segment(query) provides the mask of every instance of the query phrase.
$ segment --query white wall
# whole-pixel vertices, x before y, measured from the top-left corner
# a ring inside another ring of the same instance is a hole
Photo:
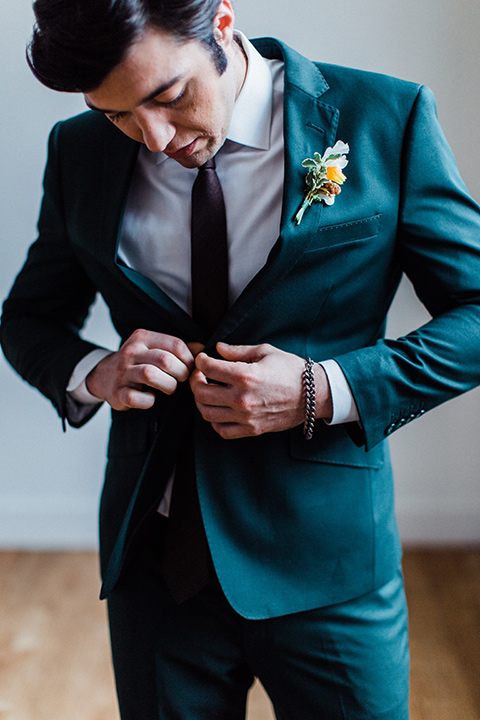
[[[480,200],[480,136],[477,119],[480,105],[480,68],[478,46],[480,11],[478,0],[403,0],[402,4],[375,0],[338,0],[334,3],[308,0],[295,4],[273,0],[236,0],[237,26],[251,36],[276,35],[313,59],[360,67],[426,83],[432,87],[438,100],[439,116],[473,196]],[[7,547],[93,547],[96,543],[96,512],[101,483],[108,418],[105,408],[81,431],[62,433],[59,421],[46,400],[19,379],[2,358],[0,368],[0,545]],[[398,516],[405,541],[480,542],[480,444],[477,440],[480,423],[480,391],[476,390],[434,411],[395,434],[391,443],[396,472]],[[30,33],[31,12],[28,0],[0,1],[0,100],[0,165],[1,183],[0,202],[2,262],[0,266],[0,296],[4,298],[34,236],[47,134],[54,122],[84,109],[80,97],[62,95],[46,90],[32,78],[24,60],[24,44]],[[391,315],[390,332],[393,336],[421,323],[426,317],[407,284],[403,285]],[[106,344],[116,342],[103,307],[97,308],[87,330],[88,337]]]

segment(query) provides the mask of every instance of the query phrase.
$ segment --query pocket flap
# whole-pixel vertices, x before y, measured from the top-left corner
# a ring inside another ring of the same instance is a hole
[[[379,233],[381,222],[381,214],[376,215],[366,218],[332,226],[319,227],[316,232],[311,243],[306,252],[311,252],[325,249],[334,246],[346,243],[361,241],[375,236]]]

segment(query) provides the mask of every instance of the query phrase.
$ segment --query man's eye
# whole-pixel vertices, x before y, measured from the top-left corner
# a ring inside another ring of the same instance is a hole
[[[183,98],[185,94],[185,89],[183,89],[175,98],[167,102],[165,101],[161,101],[156,99],[153,101],[155,105],[163,107],[171,107],[179,103]]]

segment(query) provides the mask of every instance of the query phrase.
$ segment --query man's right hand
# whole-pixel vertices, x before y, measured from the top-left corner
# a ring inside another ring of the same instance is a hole
[[[108,356],[99,362],[86,378],[86,385],[89,392],[100,399],[106,401],[114,410],[126,410],[131,408],[146,409],[152,407],[155,401],[155,394],[151,389],[157,390],[169,395],[174,393],[178,382],[186,381],[194,368],[194,355],[202,346],[193,343],[190,347],[179,338],[156,332],[138,329],[125,341],[118,351]]]

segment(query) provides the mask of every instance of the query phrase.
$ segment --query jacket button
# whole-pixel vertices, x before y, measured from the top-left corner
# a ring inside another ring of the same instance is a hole
[[[396,427],[395,423],[391,423],[385,430],[385,434],[388,435],[392,433],[396,428]]]

